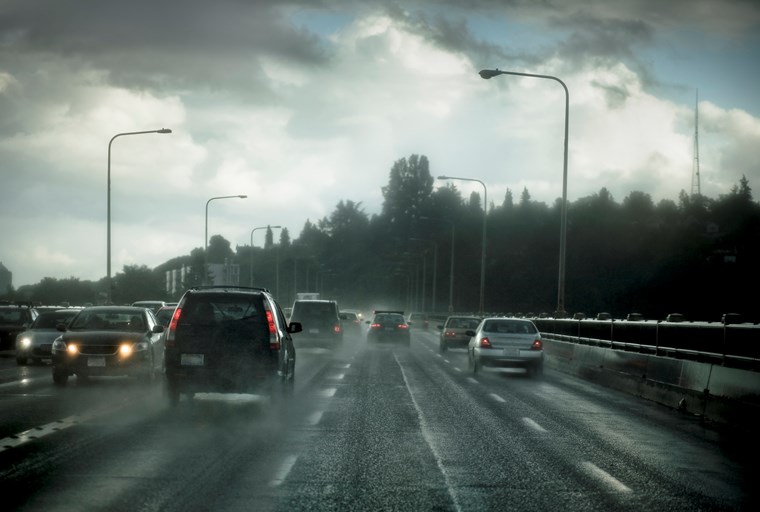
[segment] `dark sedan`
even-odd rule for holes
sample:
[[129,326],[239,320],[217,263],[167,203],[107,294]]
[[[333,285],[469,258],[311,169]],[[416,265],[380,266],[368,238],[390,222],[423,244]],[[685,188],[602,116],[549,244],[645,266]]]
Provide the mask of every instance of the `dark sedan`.
[[397,311],[376,311],[372,320],[367,322],[370,326],[367,335],[367,342],[389,342],[400,343],[407,346],[410,344],[410,336],[409,327],[403,315],[403,312]]
[[136,377],[151,383],[163,368],[164,328],[156,322],[154,315],[147,309],[139,307],[115,306],[98,306],[83,309],[72,320],[68,327],[58,326],[63,334],[55,340],[52,347],[53,371],[53,380],[56,385],[64,386],[69,376],[76,375],[78,379],[86,379],[91,376],[118,376],[123,375]]

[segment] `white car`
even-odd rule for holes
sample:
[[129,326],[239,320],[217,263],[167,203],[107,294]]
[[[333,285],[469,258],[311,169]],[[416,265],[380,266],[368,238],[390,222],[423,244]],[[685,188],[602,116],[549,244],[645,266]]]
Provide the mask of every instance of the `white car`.
[[469,367],[473,373],[477,373],[483,366],[508,367],[521,367],[526,369],[530,375],[539,375],[543,373],[544,352],[540,333],[534,323],[528,319],[495,317],[483,319],[476,330],[467,332],[471,337],[468,346],[468,359]]

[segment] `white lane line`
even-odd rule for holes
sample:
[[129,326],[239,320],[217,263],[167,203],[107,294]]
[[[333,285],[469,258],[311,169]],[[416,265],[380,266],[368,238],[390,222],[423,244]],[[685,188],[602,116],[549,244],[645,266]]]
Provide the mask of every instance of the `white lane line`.
[[338,368],[347,369],[351,367],[351,364],[349,363],[346,364],[338,366]]
[[327,388],[320,391],[320,395],[324,396],[325,397],[333,397],[337,390],[337,388]]
[[442,358],[444,357],[440,354],[436,354],[436,357]]
[[444,359],[445,364],[446,363],[449,363],[450,365],[450,361],[446,359]]
[[494,400],[501,403],[505,403],[507,401],[498,395],[493,393],[489,393],[489,396]]
[[589,474],[614,490],[618,492],[626,492],[624,493],[632,492],[632,490],[614,477],[597,466],[590,462],[586,461],[581,464],[581,467]]
[[474,384],[478,384],[478,381],[475,379],[471,377],[468,377],[466,380],[471,383]]
[[298,456],[296,455],[291,455],[286,457],[278,470],[275,474],[273,479],[269,483],[270,486],[275,487],[280,485],[284,482],[292,468],[295,464],[297,460]]
[[0,452],[46,436],[92,419],[98,416],[106,414],[114,409],[110,409],[106,411],[101,411],[89,414],[70,416],[42,426],[33,428],[5,438],[0,440]]
[[422,411],[417,402],[412,392],[410,385],[403,367],[400,362],[396,354],[393,355],[399,367],[406,387],[417,414],[422,436],[431,451],[433,455],[439,470],[443,476],[447,491],[453,502],[455,510],[461,511],[462,509],[459,503],[454,489],[452,485],[448,474],[443,465],[441,456],[432,441],[433,437],[431,435]]
[[463,370],[459,369],[461,368],[455,367],[453,369],[458,372],[460,372]]
[[527,417],[523,417],[522,420],[528,427],[539,432],[543,433],[548,432],[544,428],[533,420]]
[[345,376],[345,374],[337,374],[335,375],[330,376],[327,378],[334,380],[342,380]]
[[323,411],[317,411],[313,413],[307,418],[307,423],[312,426],[317,425],[321,420],[323,413]]

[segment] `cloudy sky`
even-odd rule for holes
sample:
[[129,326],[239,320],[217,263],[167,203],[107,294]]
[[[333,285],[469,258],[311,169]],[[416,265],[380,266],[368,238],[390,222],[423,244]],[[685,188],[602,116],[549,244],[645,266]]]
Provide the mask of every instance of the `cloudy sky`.
[[[633,190],[648,192],[655,202],[692,190],[695,103],[698,90],[701,192],[711,198],[727,193],[745,174],[757,198],[760,193],[760,4],[755,0],[701,0],[559,1],[502,0],[378,2],[323,0],[185,0],[181,1],[1,0],[0,15],[0,260],[13,274],[14,287],[35,283],[44,277],[98,279],[105,276],[108,142],[119,133],[169,128],[174,133],[118,136],[111,149],[113,274],[127,264],[155,266],[204,245],[205,207],[210,197],[244,194],[249,198],[212,201],[209,206],[209,234],[221,234],[235,246],[250,244],[251,229],[269,224],[286,226],[295,239],[307,219],[315,221],[331,213],[341,198],[360,202],[368,214],[378,213],[391,164],[414,153],[428,156],[433,173],[475,178],[488,184],[488,201],[500,204],[508,187],[517,197],[526,187],[534,199],[549,204],[561,196],[565,98],[560,84],[551,80],[505,76],[483,81],[477,71],[492,68],[560,77],[570,91],[568,200],[587,197],[605,186],[619,203]],[[480,188],[459,182],[464,195]],[[255,233],[254,245],[263,245],[264,230]]]

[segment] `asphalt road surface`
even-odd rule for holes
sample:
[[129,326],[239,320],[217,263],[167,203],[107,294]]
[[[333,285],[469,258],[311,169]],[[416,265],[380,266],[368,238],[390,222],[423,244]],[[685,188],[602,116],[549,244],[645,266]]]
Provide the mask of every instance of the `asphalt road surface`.
[[700,419],[547,369],[543,377],[533,379],[520,370],[488,370],[470,375],[463,349],[438,354],[436,332],[413,332],[411,348],[367,345],[364,339],[347,339],[340,350],[297,347],[295,394],[287,401],[252,395],[199,395],[170,409],[161,383],[151,387],[125,378],[95,378],[80,384],[73,378],[66,389],[54,388],[49,366],[16,367],[14,358],[0,358],[0,490],[3,510],[78,511],[180,511],[351,510],[468,511],[487,510],[640,511],[760,510],[757,435],[703,424]]

